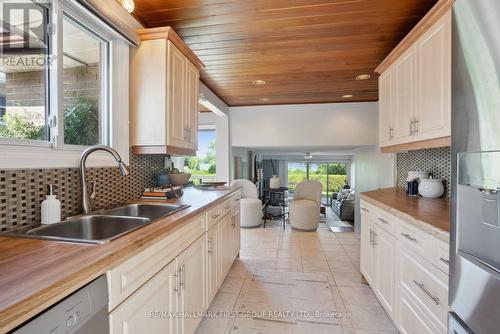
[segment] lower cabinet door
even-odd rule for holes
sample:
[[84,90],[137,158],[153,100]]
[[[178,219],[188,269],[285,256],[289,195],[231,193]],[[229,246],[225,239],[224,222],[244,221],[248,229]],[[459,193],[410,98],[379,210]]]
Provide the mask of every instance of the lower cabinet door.
[[372,245],[373,231],[373,225],[368,214],[361,212],[361,238],[360,245],[361,249],[360,258],[360,268],[362,273],[367,281],[372,285],[374,284],[374,277],[373,273],[374,269],[374,249]]
[[232,235],[232,247],[233,253],[232,251],[233,256],[231,260],[231,264],[238,254],[240,249],[240,231],[241,233],[240,224],[241,219],[240,214],[240,210],[239,206],[234,208],[233,209],[231,213],[231,218],[232,222],[231,223],[233,232]]
[[396,272],[396,256],[398,255],[397,240],[387,232],[381,228],[375,226],[375,234],[373,238],[373,242],[375,251],[375,283],[374,287],[381,303],[394,321],[397,322],[396,301],[397,287]]
[[208,231],[206,236],[207,240],[207,249],[206,266],[207,264],[206,299],[207,301],[205,305],[207,309],[210,304],[215,296],[221,284],[219,276],[218,263],[218,259],[219,255],[218,246],[219,242],[217,226],[214,226]]
[[110,313],[110,334],[131,334],[162,333],[166,334],[173,333],[177,333],[175,315],[168,314],[176,311],[176,269],[175,260],[158,272],[155,276],[136,291],[120,305]]
[[206,245],[204,237],[200,237],[191,245],[179,255],[176,259],[179,278],[179,294],[177,307],[181,315],[178,319],[178,333],[186,334],[190,334],[194,333],[200,321],[205,310],[205,302],[206,270]]
[[234,249],[233,237],[234,233],[231,216],[232,215],[228,214],[219,222],[219,257],[220,261],[219,276],[221,282],[223,281],[229,271],[230,268],[233,261]]

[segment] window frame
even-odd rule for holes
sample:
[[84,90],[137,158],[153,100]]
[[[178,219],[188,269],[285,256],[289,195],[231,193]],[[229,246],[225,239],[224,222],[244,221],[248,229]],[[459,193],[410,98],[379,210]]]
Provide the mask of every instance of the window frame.
[[[86,15],[70,3],[66,2],[62,2],[62,8],[58,14],[58,26],[63,27],[64,20],[72,21],[70,23],[87,32],[97,38],[102,42],[101,46],[100,65],[100,77],[99,75],[100,85],[99,116],[100,123],[99,134],[99,144],[109,145],[110,143],[110,104],[110,77],[111,59],[110,44],[113,38],[110,34],[103,31],[103,26],[95,23],[93,19],[89,17],[90,13]],[[57,87],[57,94],[62,95],[60,100],[61,106],[57,111],[57,119],[61,126],[58,130],[55,140],[55,146],[64,150],[76,150],[81,151],[89,146],[80,145],[66,144],[64,140],[64,86],[61,74]],[[62,74],[64,71],[63,56],[63,47],[59,47],[57,51],[58,68],[62,69]],[[59,29],[61,32],[61,39],[64,33],[63,29]]]
[[[112,146],[121,154],[124,161],[128,162],[129,149],[128,120],[128,101],[119,101],[119,96],[128,93],[129,75],[128,71],[129,61],[128,55],[129,43],[120,34],[77,2],[72,0],[51,1],[49,12],[50,35],[49,40],[49,55],[53,61],[48,71],[47,102],[48,115],[47,121],[50,126],[49,137],[47,141],[10,138],[0,138],[0,155],[5,158],[0,159],[0,169],[25,168],[77,167],[80,153],[89,146],[64,144],[64,127],[63,48],[63,21],[66,17],[77,23],[78,27],[88,31],[107,43],[102,44],[101,52],[100,77],[100,117],[104,116],[102,125],[106,130],[100,132],[100,141],[106,145]],[[104,154],[96,153],[89,162],[89,166],[114,166],[113,160]]]

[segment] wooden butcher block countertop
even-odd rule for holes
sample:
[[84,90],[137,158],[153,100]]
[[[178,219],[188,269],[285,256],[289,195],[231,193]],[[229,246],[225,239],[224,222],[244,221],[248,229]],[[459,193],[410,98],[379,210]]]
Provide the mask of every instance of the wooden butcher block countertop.
[[386,188],[377,190],[361,193],[361,199],[379,207],[404,220],[408,221],[415,224],[420,224],[429,225],[442,231],[449,234],[450,220],[450,215],[449,200],[446,198],[433,198],[413,197],[407,196],[404,189],[400,188]]
[[80,288],[119,264],[132,257],[147,247],[183,226],[188,220],[197,214],[223,201],[238,189],[226,190],[200,190],[192,188],[184,190],[184,195],[178,200],[160,201],[164,203],[179,204],[190,204],[190,207],[145,226],[108,243],[99,245],[82,244],[9,237],[0,237],[0,333],[5,333],[19,325]]

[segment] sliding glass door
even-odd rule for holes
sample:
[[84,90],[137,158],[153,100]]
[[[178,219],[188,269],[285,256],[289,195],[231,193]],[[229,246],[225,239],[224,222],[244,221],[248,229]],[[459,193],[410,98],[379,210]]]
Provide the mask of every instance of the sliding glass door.
[[345,162],[288,162],[288,187],[292,192],[298,183],[307,180],[312,180],[319,181],[322,185],[322,203],[329,205],[332,193],[337,192],[347,183],[349,183],[349,163]]

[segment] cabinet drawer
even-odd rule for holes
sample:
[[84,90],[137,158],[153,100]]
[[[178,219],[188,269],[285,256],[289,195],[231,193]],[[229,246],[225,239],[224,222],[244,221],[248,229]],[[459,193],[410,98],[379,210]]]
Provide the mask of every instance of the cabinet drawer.
[[207,231],[211,228],[218,222],[236,206],[238,206],[241,198],[240,192],[237,192],[220,204],[209,210],[207,214]]
[[439,333],[439,330],[433,326],[431,322],[421,313],[419,307],[416,306],[411,298],[402,290],[400,300],[400,332],[403,334],[434,334]]
[[378,209],[374,206],[363,200],[361,200],[360,203],[360,208],[361,214],[372,217],[376,214],[375,213]]
[[402,246],[405,246],[411,249],[419,255],[426,258],[426,255],[429,251],[431,244],[431,235],[427,233],[416,227],[401,221],[399,225],[399,239]]
[[207,230],[211,229],[212,227],[216,225],[216,223],[220,221],[224,215],[223,214],[223,203],[214,207],[207,212]]
[[447,275],[449,275],[449,243],[448,243],[436,238],[433,238],[432,243],[433,243],[431,259],[430,259],[433,264]]
[[395,236],[399,230],[399,228],[401,221],[400,219],[394,216],[388,212],[379,208],[375,212],[375,214],[373,218],[376,224],[380,227],[388,232],[392,235]]
[[400,264],[400,285],[401,289],[414,299],[415,303],[435,322],[444,329],[446,329],[448,309],[448,276],[423,259],[406,249],[401,249]]
[[113,309],[175,258],[181,252],[198,238],[205,232],[204,215],[192,219],[178,230],[144,250],[130,259],[107,272],[107,276],[109,288],[109,310]]

